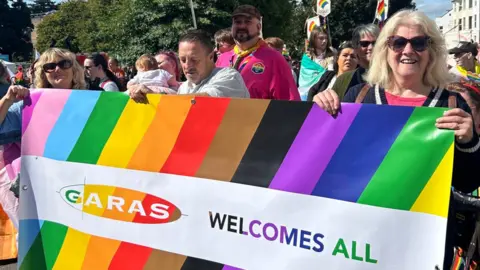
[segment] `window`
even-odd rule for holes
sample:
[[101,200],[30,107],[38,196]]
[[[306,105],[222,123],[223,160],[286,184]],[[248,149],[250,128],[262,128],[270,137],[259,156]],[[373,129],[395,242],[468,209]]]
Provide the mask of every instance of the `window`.
[[461,0],[458,4],[458,11],[462,11],[462,3]]
[[472,16],[469,16],[469,29],[472,29]]
[[459,31],[463,30],[462,29],[462,19],[459,19],[458,23]]
[[463,18],[462,23],[463,21],[463,29],[466,30],[467,29],[466,26],[466,18]]
[[477,15],[474,15],[474,28],[477,28]]
[[469,8],[472,8],[473,6],[473,0],[469,0]]

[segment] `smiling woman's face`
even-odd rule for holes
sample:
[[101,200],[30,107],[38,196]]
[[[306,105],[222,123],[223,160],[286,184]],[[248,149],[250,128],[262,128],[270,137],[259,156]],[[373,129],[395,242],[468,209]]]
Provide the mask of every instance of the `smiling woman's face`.
[[[413,48],[411,43],[409,41],[403,49],[396,50],[388,49],[387,62],[396,78],[409,79],[421,80],[424,76],[426,69],[430,59],[428,48],[422,51],[418,51]],[[405,26],[399,26],[395,34],[396,37],[404,38],[410,40],[419,37],[425,37],[425,33],[419,27],[414,25]]]
[[[65,69],[60,68],[57,64],[57,66],[53,71],[49,73],[45,72],[46,77],[49,83],[53,88],[62,89],[71,89],[73,84],[73,71],[72,67]],[[67,60],[59,57],[56,57],[53,61],[48,62],[50,63],[58,63],[63,60]]]

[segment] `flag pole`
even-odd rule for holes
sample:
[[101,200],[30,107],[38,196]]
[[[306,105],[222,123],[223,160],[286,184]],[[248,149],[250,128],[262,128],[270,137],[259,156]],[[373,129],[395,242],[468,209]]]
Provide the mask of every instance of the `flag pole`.
[[193,4],[193,0],[189,0],[189,2],[191,10],[193,20],[194,28],[197,29],[197,25],[196,20],[194,8]]

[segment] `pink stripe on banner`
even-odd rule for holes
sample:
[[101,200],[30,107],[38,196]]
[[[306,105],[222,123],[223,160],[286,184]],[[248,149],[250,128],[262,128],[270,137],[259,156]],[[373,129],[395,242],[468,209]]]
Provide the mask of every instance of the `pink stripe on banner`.
[[62,111],[64,106],[70,95],[71,91],[52,89],[42,94],[36,105],[35,114],[32,114],[30,122],[22,138],[22,155],[27,155],[42,156],[47,139],[51,131]]
[[361,107],[361,104],[343,104],[341,113],[335,119],[317,106],[314,106],[310,112],[285,158],[270,185],[269,188],[274,189],[303,194],[311,194],[316,185],[355,118]]
[[24,106],[22,112],[22,134],[24,134],[28,125],[30,122],[35,106],[43,92],[44,91],[37,91],[35,92],[31,92],[29,97],[24,100]]

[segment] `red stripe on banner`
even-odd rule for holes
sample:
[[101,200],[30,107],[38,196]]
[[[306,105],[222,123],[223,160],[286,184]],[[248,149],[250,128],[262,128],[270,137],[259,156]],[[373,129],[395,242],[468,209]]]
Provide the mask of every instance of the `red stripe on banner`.
[[143,269],[153,249],[146,247],[124,242],[123,241],[120,245],[111,262],[108,269],[111,270],[137,269]]
[[194,176],[198,169],[199,169],[211,143],[222,120],[231,99],[223,98],[210,98],[198,97],[191,101],[195,102],[192,106],[181,130],[175,145],[169,157],[160,172],[165,173],[189,176]]

